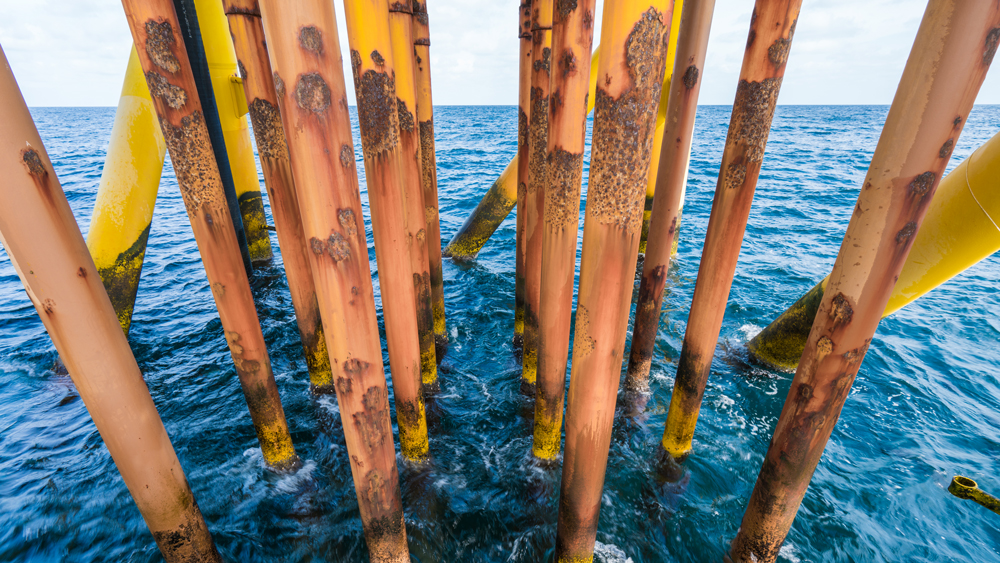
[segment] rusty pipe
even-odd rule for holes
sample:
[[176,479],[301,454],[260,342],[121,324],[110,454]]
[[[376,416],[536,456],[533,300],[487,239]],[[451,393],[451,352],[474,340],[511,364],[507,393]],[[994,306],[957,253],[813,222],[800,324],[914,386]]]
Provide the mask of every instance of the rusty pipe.
[[774,562],[840,414],[903,265],[1000,42],[1000,2],[967,2],[960,0],[930,0],[921,23],[822,300],[738,532],[729,552],[735,562]]
[[418,110],[414,66],[413,16],[410,0],[401,0],[393,3],[389,10],[389,29],[395,75],[397,110],[399,126],[400,173],[403,184],[404,212],[406,217],[406,238],[414,292],[421,360],[420,368],[422,384],[428,390],[437,388],[437,368],[427,229],[422,182],[423,171],[420,134],[416,116]]
[[674,64],[676,80],[671,80],[657,176],[646,251],[637,303],[625,388],[630,393],[645,393],[649,387],[649,374],[654,344],[658,329],[664,289],[678,225],[692,141],[698,99],[715,3],[715,0],[686,0],[678,33],[676,57]]
[[533,453],[538,459],[555,460],[560,450],[561,432],[572,307],[583,161],[587,120],[587,101],[590,72],[595,0],[584,0],[576,4],[561,2],[553,17],[552,44],[552,72],[546,155],[547,179],[542,189],[544,200],[542,227],[542,248],[539,295],[537,371],[533,445]]
[[307,252],[308,247],[299,213],[286,141],[278,106],[259,8],[256,1],[238,0],[224,0],[224,5],[233,39],[261,165],[298,328],[312,387],[315,392],[333,392],[333,381],[331,367]]
[[524,233],[522,237],[524,256],[523,274],[524,278],[523,323],[522,387],[530,393],[534,390],[537,375],[538,325],[542,259],[542,224],[547,176],[547,161],[548,111],[551,83],[551,56],[553,9],[554,0],[533,0],[531,11],[532,44],[531,81],[529,100],[530,108],[528,118],[528,177],[524,199]]
[[[260,5],[280,112],[287,138],[289,156],[304,234],[309,242],[309,260],[331,362],[334,385],[365,537],[373,562],[398,563],[409,561],[388,399],[361,202],[334,5],[326,0],[305,0],[291,4],[277,0],[261,0]],[[241,0],[243,7],[252,8],[256,0]]]
[[523,353],[525,271],[524,273],[525,250],[524,244],[525,226],[525,200],[527,192],[529,153],[528,132],[531,101],[530,102],[532,67],[532,39],[531,24],[532,0],[522,0],[518,8],[519,18],[518,33],[519,55],[518,125],[517,152],[515,157],[517,161],[516,240],[515,269],[515,322],[513,342],[515,353],[519,355]]
[[413,16],[412,20],[414,75],[416,91],[416,113],[419,131],[421,160],[422,186],[426,227],[433,320],[433,329],[436,346],[435,358],[439,364],[447,349],[448,341],[443,285],[442,253],[437,182],[431,82],[429,21],[426,2],[413,0]]
[[0,240],[54,344],[136,504],[167,562],[201,561],[221,562],[219,555],[117,317],[3,52],[0,46],[0,121],[4,124],[0,142],[0,169],[5,181],[0,193]]
[[605,5],[596,95],[590,171],[581,260],[581,268],[570,383],[566,415],[566,439],[557,530],[556,557],[561,562],[592,560],[622,363],[643,214],[644,201],[657,108],[661,92],[673,0],[622,0]]
[[217,307],[224,332],[249,409],[265,461],[269,467],[280,470],[293,468],[299,463],[289,432],[240,251],[189,60],[179,30],[177,17],[172,0],[122,0],[126,15],[153,100],[192,228]]
[[704,391],[710,371],[741,246],[773,116],[802,0],[757,0],[751,20],[749,35],[719,174],[696,284],[669,408],[662,446],[673,458],[682,458],[689,453]]
[[360,129],[370,203],[383,308],[402,453],[408,460],[417,461],[425,459],[428,452],[427,427],[421,377],[421,353],[414,287],[406,238],[408,227],[405,209],[405,180],[402,176],[403,158],[400,136],[395,69],[389,31],[388,0],[345,0],[345,16],[349,38]]

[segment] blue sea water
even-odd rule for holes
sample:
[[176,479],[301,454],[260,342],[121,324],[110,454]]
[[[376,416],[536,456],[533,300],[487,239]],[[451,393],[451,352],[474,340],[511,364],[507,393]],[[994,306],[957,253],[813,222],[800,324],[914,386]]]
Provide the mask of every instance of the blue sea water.
[[[678,255],[671,269],[652,370],[653,395],[646,420],[616,421],[598,534],[601,562],[719,562],[735,534],[792,377],[749,362],[744,343],[830,270],[888,109],[884,106],[778,106],[694,444],[680,484],[658,481],[653,462],[665,418],[731,108],[699,107]],[[783,562],[1000,561],[1000,517],[945,490],[954,473],[973,477],[984,490],[1000,493],[1000,299],[1000,259],[993,256],[882,322],[782,551]],[[160,188],[129,341],[220,550],[228,561],[368,561],[335,398],[311,396],[280,257],[253,278],[257,306],[295,443],[306,464],[295,475],[277,476],[263,469],[262,460],[169,161]],[[441,367],[442,391],[430,407],[432,467],[420,469],[400,464],[404,509],[413,560],[423,562],[538,562],[552,559],[560,472],[530,463],[530,402],[519,393],[519,370],[510,346],[514,284],[514,215],[510,215],[472,265],[444,264],[450,347]],[[160,555],[70,379],[51,371],[57,355],[4,252],[0,252],[0,561],[161,561]],[[516,107],[438,107],[436,117],[442,232],[447,242],[516,151]],[[115,108],[34,108],[32,114],[82,230],[86,234]],[[976,106],[954,152],[952,167],[1000,129],[1000,106]]]

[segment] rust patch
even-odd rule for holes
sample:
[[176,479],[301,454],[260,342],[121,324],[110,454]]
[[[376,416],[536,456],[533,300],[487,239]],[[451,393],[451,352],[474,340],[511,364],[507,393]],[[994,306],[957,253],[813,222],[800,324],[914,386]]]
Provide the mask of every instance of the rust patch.
[[421,151],[421,167],[422,185],[426,190],[429,187],[435,191],[434,201],[425,201],[426,209],[430,211],[431,215],[426,218],[428,224],[434,224],[437,220],[436,179],[435,148],[433,121],[429,119],[418,123]]
[[310,240],[310,246],[314,254],[319,255],[323,254],[325,250],[325,243],[321,240],[313,236]]
[[238,59],[237,62],[240,78],[241,76],[244,80],[248,79],[248,73],[244,65],[241,60]]
[[533,194],[545,184],[547,176],[546,166],[548,127],[548,118],[549,98],[540,87],[531,87],[530,96],[531,105],[528,131],[529,167],[527,187],[527,194]]
[[[419,46],[430,46],[431,44],[429,39],[425,38],[419,38],[414,41],[414,45]],[[421,14],[424,20],[428,19],[426,14]],[[417,60],[418,64],[422,62],[418,56]],[[426,26],[426,21],[424,23]]]
[[848,298],[843,293],[838,292],[832,299],[831,304],[830,317],[833,321],[834,326],[849,324],[853,318],[853,308]]
[[327,252],[335,262],[338,262],[346,260],[350,258],[350,244],[344,236],[337,232],[333,232],[328,238],[326,248]]
[[167,21],[156,21],[150,18],[145,24],[145,30],[147,35],[145,43],[145,50],[151,61],[158,67],[172,74],[180,71],[180,63],[172,51],[176,43],[171,23]]
[[578,228],[579,218],[580,193],[582,176],[583,153],[571,153],[560,148],[557,148],[548,155],[548,179],[545,190],[544,215],[544,221],[547,228],[566,228],[574,231]]
[[555,13],[558,14],[561,20],[566,20],[564,19],[578,7],[578,0],[556,0],[555,5]]
[[741,161],[731,162],[727,167],[724,174],[724,186],[729,189],[739,188],[745,181],[747,173],[747,165],[745,161],[739,160]]
[[[372,386],[365,391],[362,400],[362,410],[353,414],[352,417],[366,447],[372,451],[382,446],[388,433],[385,428],[388,417],[387,406],[387,393],[384,387]],[[363,365],[362,369],[367,369],[369,364],[362,362],[358,362]]]
[[[362,149],[366,158],[373,159],[385,152],[392,150],[398,145],[398,115],[396,107],[395,83],[394,78],[385,73],[370,69],[361,74],[361,57],[355,49],[351,51],[352,68],[358,101],[358,117],[362,140]],[[384,61],[377,51],[373,51],[372,56],[373,61]]]
[[682,77],[682,81],[686,88],[690,90],[697,84],[700,72],[698,68],[694,65],[690,65],[686,70]]
[[415,129],[415,121],[413,113],[409,111],[405,101],[401,99],[397,98],[397,112],[401,131],[412,133]]
[[286,92],[284,83],[281,77],[277,72],[273,72],[273,80],[277,96],[280,98],[284,97]]
[[351,379],[343,377],[338,377],[335,384],[338,393],[343,396],[350,395],[353,391],[353,383]]
[[[565,77],[572,73],[576,72],[577,68],[577,59],[572,48],[567,48],[560,57],[558,62],[560,70],[562,71],[563,77]],[[574,1],[574,9],[575,7],[575,0]]]
[[779,37],[768,49],[768,57],[775,67],[780,67],[786,63],[788,58],[789,53],[797,22],[797,20],[792,23],[787,38]]
[[256,142],[260,157],[268,159],[288,159],[287,147],[279,110],[266,99],[256,98],[249,106],[249,110]]
[[175,110],[181,109],[187,103],[187,95],[184,89],[169,82],[165,77],[154,71],[146,72],[146,79],[151,96],[158,98],[163,101],[166,105]]
[[84,267],[80,267],[77,274],[79,278],[80,277],[86,279],[87,277],[87,272],[85,268]]
[[[539,72],[543,70],[548,74],[550,71],[551,48],[545,47],[542,51],[542,57],[533,61],[533,68],[535,72]],[[540,37],[541,33],[538,34]]]
[[582,24],[583,22],[584,29],[591,29],[593,25],[594,20],[593,11],[587,10],[584,14]]
[[212,208],[225,208],[224,197],[208,131],[200,111],[196,111],[182,118],[180,126],[176,127],[164,118],[159,119],[161,127],[185,204],[189,212],[193,214],[206,205]]
[[[420,25],[426,26],[429,25],[429,20],[427,12],[419,12],[415,11],[414,16]],[[429,45],[429,39],[418,39],[416,44],[423,44],[419,41],[427,41],[427,45]]]
[[42,303],[42,307],[45,313],[52,315],[54,311],[56,305],[54,300],[50,298],[46,298]]
[[28,148],[21,151],[22,160],[31,175],[35,176],[40,179],[44,178],[48,173],[38,153],[34,149]]
[[1000,42],[1000,28],[993,28],[988,33],[985,40],[985,45],[982,60],[983,64],[988,67],[990,66],[995,55],[998,45]]
[[922,197],[926,195],[931,189],[936,179],[936,175],[934,172],[928,171],[916,176],[911,182],[908,187],[909,194],[915,198]]
[[308,73],[300,76],[296,85],[295,94],[296,103],[300,108],[317,113],[322,113],[331,105],[331,92],[327,84],[320,74],[316,73]]
[[742,143],[745,147],[744,157],[748,164],[762,162],[782,79],[778,78],[768,78],[760,82],[752,82],[740,80],[738,87],[726,144]]
[[943,144],[939,151],[939,158],[948,158],[953,150],[954,144],[954,139],[950,138]]
[[956,128],[962,123],[962,118],[961,116],[957,116],[954,120],[953,123],[953,127],[957,127]]
[[904,243],[911,238],[913,234],[917,231],[917,226],[915,222],[911,221],[906,223],[903,228],[898,231],[895,237],[897,244]]
[[344,168],[349,168],[354,161],[354,152],[352,148],[347,144],[343,144],[340,153],[339,157],[341,163]]
[[338,210],[338,221],[349,237],[353,237],[357,235],[358,232],[356,218],[354,211],[349,208]]
[[665,34],[669,29],[663,22],[663,14],[651,7],[636,22],[626,42],[625,63],[631,83],[616,100],[600,87],[596,91],[590,189],[588,196],[588,209],[592,206],[594,217],[603,224],[611,224],[628,232],[639,234],[643,219],[643,205],[652,146],[656,114],[661,92],[661,77],[663,72],[666,52]]
[[384,67],[385,63],[385,59],[377,50],[373,50],[370,56],[371,60],[379,67]]
[[322,56],[324,52],[324,47],[323,42],[322,31],[314,26],[303,26],[299,28],[298,40],[300,47],[304,50],[314,53],[315,55]]
[[389,6],[389,12],[391,13],[395,12],[400,13],[405,13],[409,14],[413,12],[408,3],[401,2],[397,0]]
[[575,318],[575,332],[574,347],[580,346],[581,355],[585,356],[594,352],[596,345],[596,340],[591,337],[592,331],[588,310],[584,307],[578,306]]

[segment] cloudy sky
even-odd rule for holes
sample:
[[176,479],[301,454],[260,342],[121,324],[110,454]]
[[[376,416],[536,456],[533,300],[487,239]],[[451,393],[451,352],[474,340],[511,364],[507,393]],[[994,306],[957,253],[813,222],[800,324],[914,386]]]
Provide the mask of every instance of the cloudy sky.
[[[119,0],[0,0],[0,40],[29,106],[116,106],[132,39]],[[922,0],[804,0],[779,102],[785,104],[890,104],[926,3]],[[517,0],[429,0],[432,64],[435,103],[445,105],[504,105],[517,104]],[[717,0],[701,95],[703,104],[732,104],[754,0]],[[1000,103],[1000,72],[994,71],[982,88],[978,103]],[[341,43],[346,50],[346,34],[341,20]],[[342,4],[336,7],[342,21]],[[599,12],[604,1],[598,0]]]

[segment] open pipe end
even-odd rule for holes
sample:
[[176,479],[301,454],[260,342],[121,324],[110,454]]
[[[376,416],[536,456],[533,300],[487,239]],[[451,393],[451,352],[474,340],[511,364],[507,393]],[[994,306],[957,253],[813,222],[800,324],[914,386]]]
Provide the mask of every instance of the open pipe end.
[[962,499],[970,500],[974,500],[975,492],[979,490],[976,482],[968,477],[960,476],[955,476],[948,488],[948,491],[955,496]]

